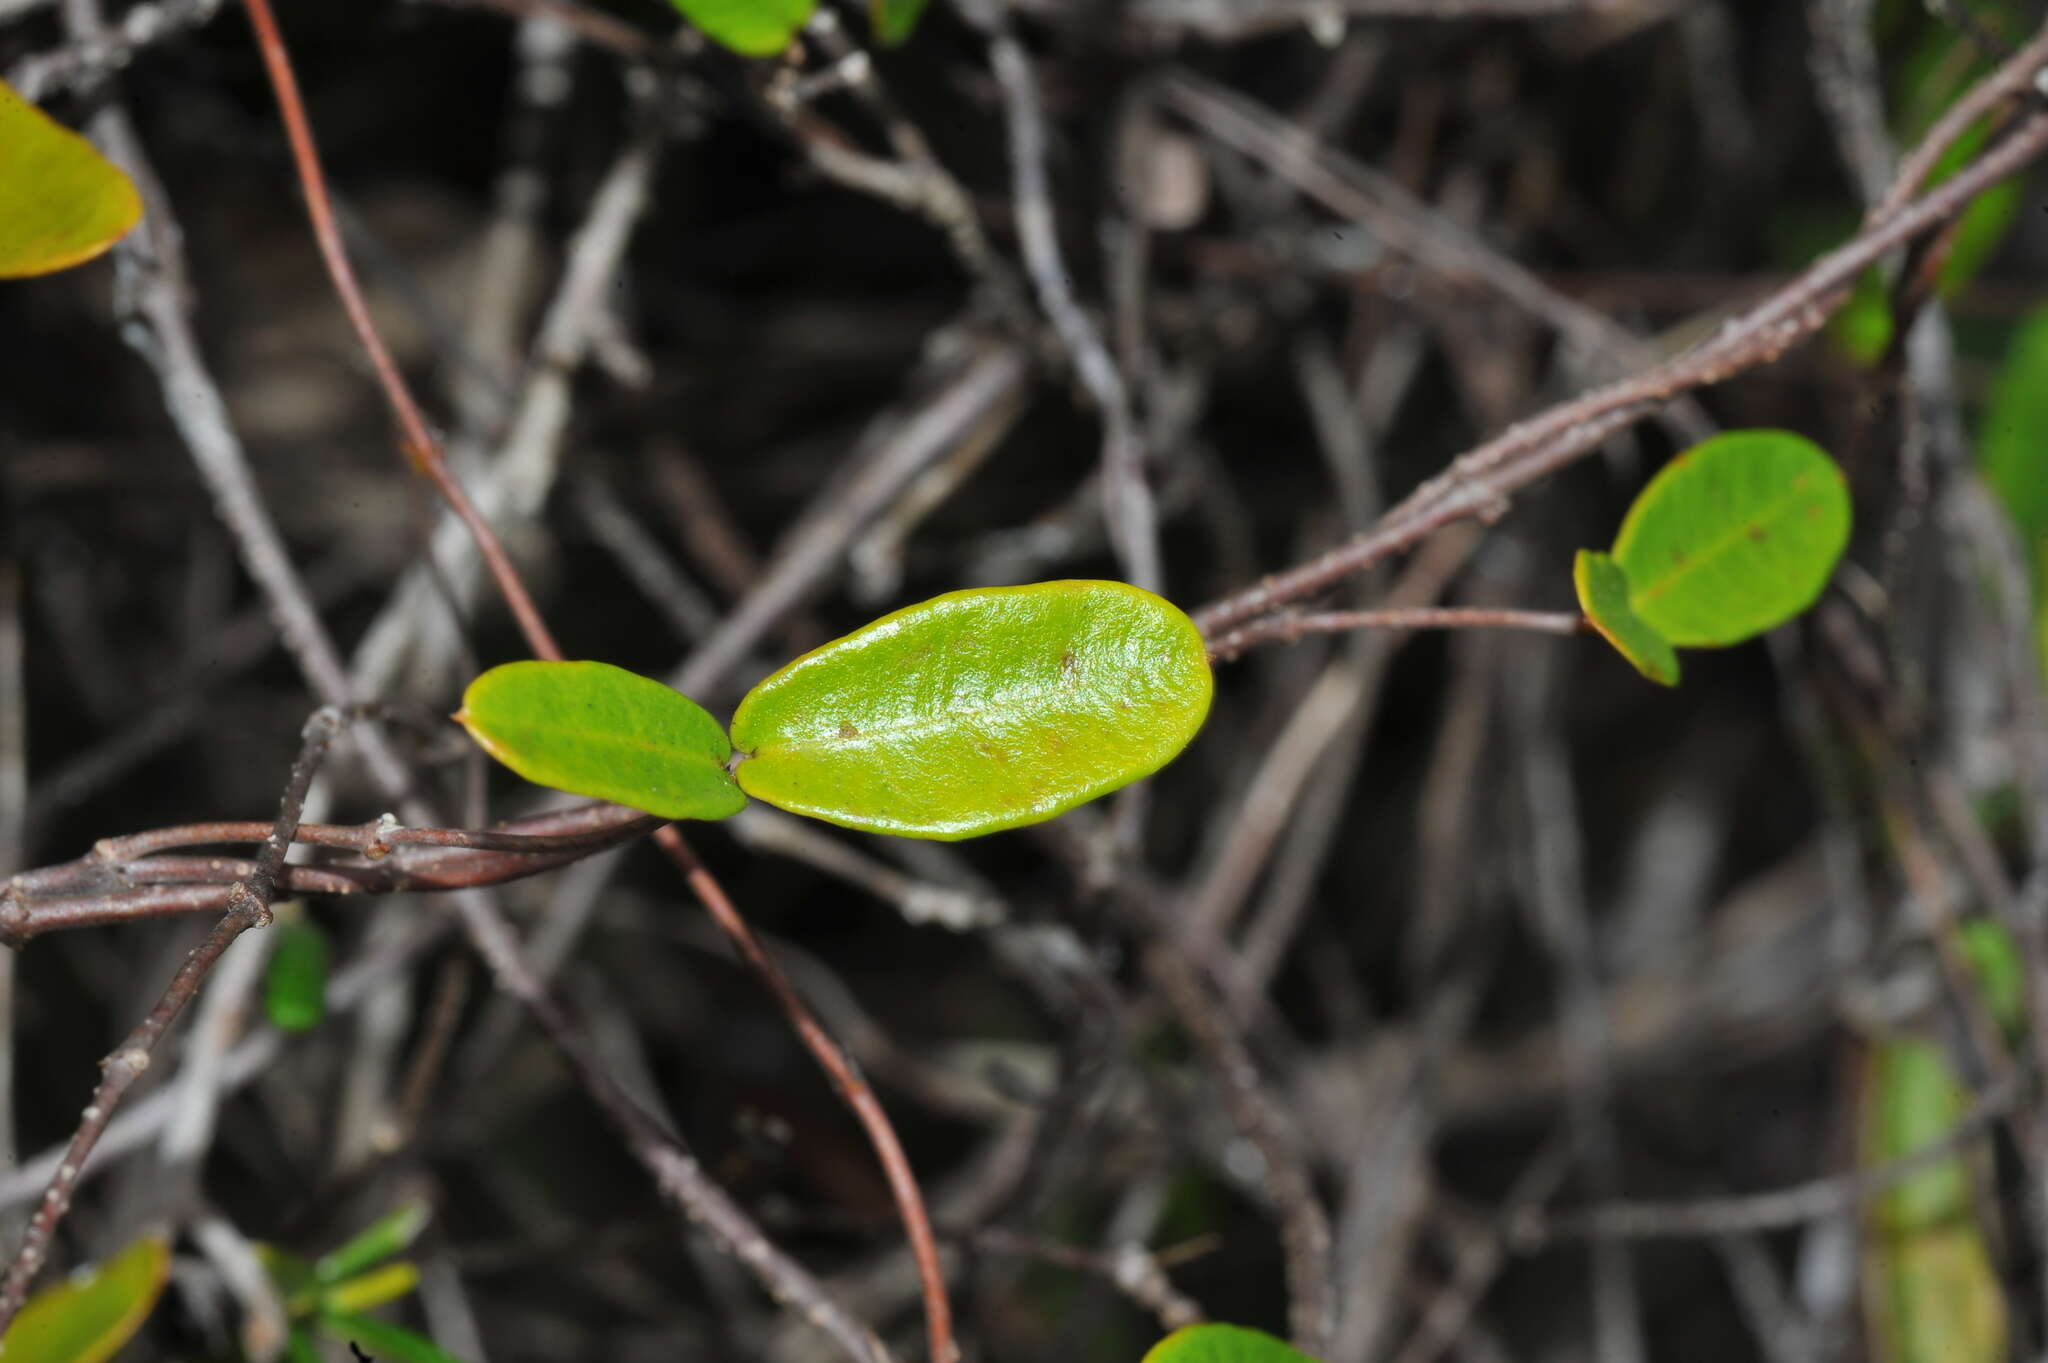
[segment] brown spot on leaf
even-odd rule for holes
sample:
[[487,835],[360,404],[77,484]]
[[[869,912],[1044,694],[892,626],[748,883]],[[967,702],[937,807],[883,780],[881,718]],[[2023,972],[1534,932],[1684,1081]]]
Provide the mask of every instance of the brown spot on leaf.
[[842,721],[838,727],[838,737],[843,740],[850,740],[860,737],[860,732],[857,727],[850,722]]
[[991,760],[1000,763],[1006,763],[1009,755],[987,739],[977,741],[975,745],[976,749]]
[[1762,543],[1768,539],[1768,532],[1764,526],[1752,524],[1746,528],[1747,537],[1754,543]]
[[1060,662],[1060,666],[1063,680],[1068,684],[1075,684],[1078,679],[1078,660],[1073,650],[1069,649],[1063,652]]
[[1675,547],[1670,551],[1673,568],[1683,567],[1688,560],[1688,555],[1684,550]]

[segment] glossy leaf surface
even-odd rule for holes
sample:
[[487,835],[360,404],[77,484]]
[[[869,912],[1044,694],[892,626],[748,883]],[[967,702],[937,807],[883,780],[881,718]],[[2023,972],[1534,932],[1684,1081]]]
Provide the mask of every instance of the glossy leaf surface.
[[495,667],[470,683],[458,718],[487,752],[525,778],[544,786],[611,801],[667,818],[720,819],[744,807],[746,798],[725,768],[732,748],[716,721],[697,704],[659,682],[602,662],[526,662]]
[[1065,581],[951,593],[889,615],[786,666],[748,693],[732,721],[733,744],[746,756],[736,770],[744,791],[786,809],[874,832],[951,840],[1038,822],[1155,772],[1179,753],[1198,731],[1208,711],[1213,685],[1203,642],[1190,619],[1164,599],[1121,582]]
[[336,1284],[320,1293],[319,1310],[331,1314],[358,1314],[399,1299],[414,1290],[420,1278],[415,1265],[408,1261],[396,1261]]
[[678,10],[707,37],[743,55],[757,57],[775,56],[785,50],[816,7],[816,0],[672,0]]
[[0,278],[32,276],[64,269],[98,256],[135,225],[142,212],[141,199],[129,177],[102,156],[85,138],[59,124],[0,82]]
[[265,973],[265,1012],[272,1025],[286,1032],[304,1032],[317,1026],[324,1018],[325,996],[330,957],[326,935],[302,914],[288,918],[281,914],[275,928],[278,938]]
[[872,0],[871,15],[876,36],[882,44],[889,46],[901,44],[910,37],[927,4],[927,0]]
[[1813,443],[1791,432],[1760,430],[1727,433],[1704,442],[1671,461],[1637,497],[1618,534],[1611,553],[1627,580],[1632,612],[1675,647],[1732,645],[1779,625],[1809,606],[1825,586],[1848,539],[1851,513],[1847,486],[1834,462]]
[[145,1236],[106,1262],[34,1294],[16,1317],[0,1345],[0,1356],[8,1363],[105,1363],[133,1337],[147,1318],[167,1280],[169,1261],[168,1245],[161,1236]]
[[1260,1331],[1227,1324],[1199,1324],[1178,1330],[1154,1346],[1145,1356],[1143,1363],[1317,1363],[1314,1359],[1279,1339]]
[[1636,615],[1630,603],[1627,579],[1610,555],[1581,549],[1574,560],[1574,584],[1582,610],[1589,622],[1643,675],[1666,686],[1676,686],[1680,677],[1680,665],[1670,642]]
[[321,1325],[331,1336],[356,1345],[378,1363],[462,1363],[457,1358],[428,1339],[408,1329],[365,1315],[339,1314],[322,1317]]

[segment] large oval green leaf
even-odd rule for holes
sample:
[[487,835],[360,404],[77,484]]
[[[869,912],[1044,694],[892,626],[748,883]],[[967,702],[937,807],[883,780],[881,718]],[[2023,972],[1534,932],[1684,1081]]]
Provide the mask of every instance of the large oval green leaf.
[[98,153],[86,139],[57,123],[0,82],[0,278],[41,275],[84,262],[106,250],[138,222],[143,206],[132,180]]
[[747,694],[732,722],[739,782],[747,793],[792,811],[875,832],[952,840],[1038,822],[1157,771],[1185,747],[1206,718],[1213,684],[1201,635],[1184,613],[1152,593],[1116,582],[1064,581],[956,592],[895,612],[784,667]]
[[524,662],[496,666],[471,683],[457,718],[488,753],[536,784],[611,801],[667,818],[719,819],[737,813],[747,800],[726,769],[732,748],[716,721],[696,703],[659,682],[602,662]]
[[1847,487],[1835,463],[1811,441],[1787,431],[1754,430],[1727,433],[1704,442],[1670,462],[1637,497],[1616,538],[1611,555],[1628,581],[1630,607],[1641,620],[1678,648],[1734,644],[1779,625],[1809,606],[1824,588],[1848,539],[1851,513]]
[[1180,1329],[1155,1345],[1145,1356],[1143,1363],[1317,1363],[1314,1359],[1273,1336],[1260,1331],[1227,1324],[1198,1324]]
[[150,1313],[167,1279],[169,1259],[167,1243],[162,1236],[153,1235],[137,1240],[108,1261],[35,1294],[16,1317],[0,1343],[0,1356],[7,1363],[105,1363],[134,1336]]
[[672,0],[678,10],[709,38],[744,55],[756,57],[774,56],[785,50],[816,7],[816,0]]

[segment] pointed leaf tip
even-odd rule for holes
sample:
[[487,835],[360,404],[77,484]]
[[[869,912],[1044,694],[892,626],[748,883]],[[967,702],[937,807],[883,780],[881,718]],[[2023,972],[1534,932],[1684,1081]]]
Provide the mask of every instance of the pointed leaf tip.
[[104,252],[139,221],[143,204],[132,180],[77,133],[57,123],[6,85],[0,82],[0,278],[19,278],[46,274],[81,264]]

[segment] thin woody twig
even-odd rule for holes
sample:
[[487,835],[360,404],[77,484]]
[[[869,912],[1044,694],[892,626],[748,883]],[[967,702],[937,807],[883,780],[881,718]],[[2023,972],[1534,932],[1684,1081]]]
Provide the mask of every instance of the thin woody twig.
[[1155,501],[1145,477],[1142,435],[1133,416],[1128,385],[1093,322],[1084,314],[1076,300],[1055,229],[1046,164],[1046,133],[1034,76],[1024,49],[1007,27],[999,26],[990,35],[990,57],[1005,98],[1016,222],[1032,286],[1101,417],[1104,512],[1113,547],[1129,582],[1157,592],[1163,585]]
[[54,1178],[50,1181],[0,1289],[0,1333],[16,1318],[45,1259],[56,1228],[68,1210],[80,1173],[127,1091],[149,1066],[155,1046],[197,992],[214,963],[244,930],[267,925],[280,874],[310,783],[341,723],[340,711],[324,706],[307,721],[275,824],[250,872],[231,887],[227,911],[200,945],[188,955],[155,1007],[102,1063],[102,1073]]
[[[2048,112],[2034,111],[2023,117],[2004,137],[1957,174],[1829,253],[1765,301],[1726,323],[1709,340],[1638,376],[1603,386],[1512,427],[1454,461],[1445,471],[1421,485],[1368,532],[1310,561],[1205,606],[1193,618],[1210,635],[1322,590],[1346,576],[1408,547],[1444,524],[1471,517],[1491,519],[1503,513],[1512,494],[1572,462],[1684,391],[1720,382],[1775,358],[1825,325],[1858,273],[1885,253],[1944,223],[1982,191],[2048,151]],[[2048,60],[2048,49],[2031,45],[2014,58],[2030,75]]]
[[1253,647],[1273,643],[1292,643],[1309,636],[1372,629],[1406,631],[1435,629],[1500,628],[1558,635],[1573,635],[1591,628],[1579,613],[1487,608],[1432,608],[1420,607],[1313,613],[1285,613],[1262,619],[1230,631],[1209,643],[1210,658],[1228,662]]

